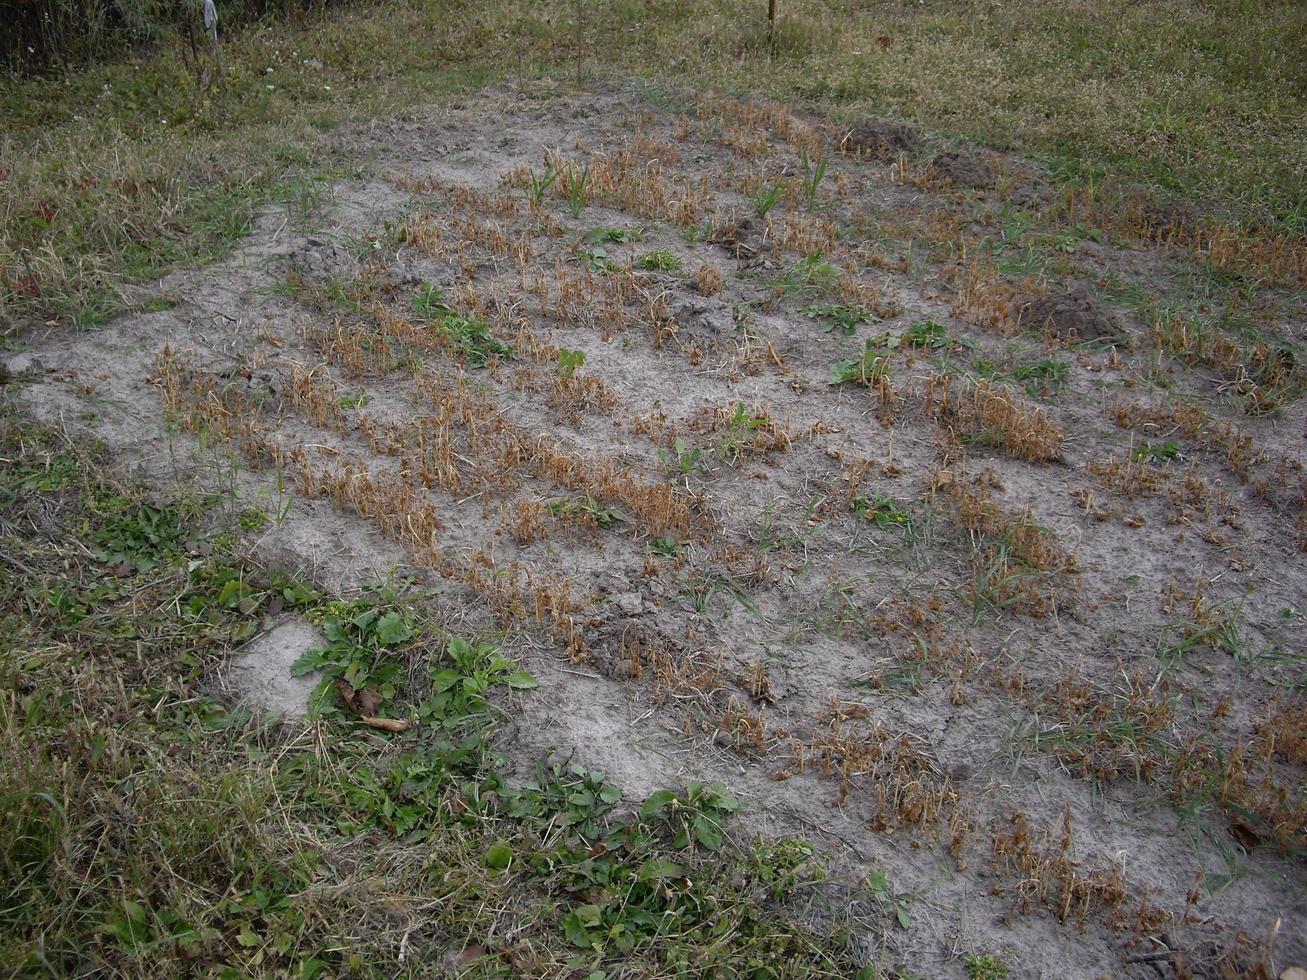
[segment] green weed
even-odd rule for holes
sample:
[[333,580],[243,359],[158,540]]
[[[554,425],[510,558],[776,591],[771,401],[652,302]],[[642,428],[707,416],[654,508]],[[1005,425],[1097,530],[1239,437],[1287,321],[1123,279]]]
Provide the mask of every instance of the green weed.
[[812,843],[801,837],[787,837],[774,840],[759,838],[753,842],[753,860],[757,875],[767,886],[774,900],[784,898],[803,884],[822,880],[825,876],[825,869],[818,858]]
[[887,334],[876,338],[868,338],[865,343],[864,351],[860,357],[839,361],[830,369],[830,385],[852,383],[867,387],[872,387],[889,378],[892,352],[898,344],[898,338]]
[[738,463],[744,458],[746,447],[752,442],[752,434],[768,425],[768,419],[763,416],[754,415],[746,409],[743,403],[737,403],[734,413],[727,422],[727,430],[717,448],[718,458],[724,462]]
[[587,248],[578,248],[577,253],[579,261],[589,270],[602,274],[610,274],[619,270],[619,266],[609,256],[606,250],[598,244]]
[[529,173],[527,186],[525,190],[528,199],[532,206],[541,207],[549,191],[560,177],[559,172],[551,168],[547,168],[544,172],[538,175],[533,170]]
[[666,250],[659,250],[648,253],[640,258],[637,265],[641,269],[671,273],[681,272],[684,263],[676,254]]
[[1132,458],[1147,463],[1158,463],[1171,461],[1181,457],[1181,451],[1177,442],[1171,441],[1155,445],[1145,441],[1131,449]]
[[966,957],[965,962],[966,969],[970,980],[1005,980],[1009,976],[1008,969],[1005,963],[997,957],[991,954],[971,955]]
[[808,208],[811,209],[815,207],[820,186],[827,173],[828,163],[824,158],[814,162],[808,157],[807,151],[801,151],[800,161],[803,172],[802,177],[802,183],[803,195]]
[[917,349],[943,350],[958,346],[957,342],[950,338],[944,326],[932,320],[924,320],[912,323],[903,334],[901,340],[904,346]]
[[872,499],[861,496],[855,497],[852,502],[852,508],[855,514],[861,518],[874,521],[880,529],[886,529],[892,527],[910,527],[912,523],[911,515],[888,496],[881,494]]
[[684,552],[689,543],[672,536],[663,536],[649,541],[646,545],[646,551],[650,554],[657,555],[661,557],[676,557]]
[[845,335],[855,334],[859,325],[870,322],[874,319],[874,314],[864,306],[857,304],[810,305],[802,310],[804,316],[822,321],[822,331],[829,333],[838,328]]
[[570,215],[574,220],[579,218],[589,199],[590,164],[587,162],[582,168],[574,165],[563,168],[561,172]]
[[592,244],[613,243],[630,243],[640,240],[643,236],[642,230],[638,228],[627,228],[599,227],[588,230],[584,237],[584,241]]
[[910,907],[912,896],[906,893],[897,893],[891,886],[884,872],[878,869],[869,872],[867,880],[868,887],[873,897],[894,914],[896,921],[901,928],[906,929],[911,926]]
[[828,261],[819,253],[813,253],[795,262],[783,275],[772,280],[771,286],[782,293],[789,292],[804,296],[813,295],[827,292],[833,288],[843,274],[839,267]]
[[513,356],[512,348],[494,337],[485,321],[476,316],[456,312],[446,302],[443,292],[436,286],[428,284],[417,293],[412,302],[413,310],[446,338],[454,352],[467,360],[470,366],[477,368],[485,367],[491,358],[509,358]]
[[755,212],[760,218],[765,218],[785,194],[785,185],[779,183],[771,185],[760,185],[754,192],[752,199]]
[[329,711],[335,703],[334,694],[340,694],[349,705],[362,704],[361,713],[378,716],[394,698],[405,669],[402,648],[414,635],[411,617],[404,611],[391,605],[377,605],[368,597],[346,602],[336,602],[327,607],[320,626],[329,644],[311,649],[298,658],[291,668],[293,677],[320,671],[324,676],[310,703],[316,712]]
[[659,458],[662,465],[670,471],[683,475],[687,475],[706,468],[706,462],[702,459],[703,451],[701,447],[693,447],[688,445],[681,439],[677,437],[671,451],[659,449]]
[[557,367],[557,377],[565,379],[571,379],[577,370],[585,364],[585,351],[578,349],[574,350],[561,348],[559,352]]
[[620,511],[605,506],[594,497],[588,495],[584,498],[557,500],[545,504],[545,510],[556,518],[573,520],[580,519],[591,521],[601,529],[610,529],[629,520],[628,516]]
[[739,807],[721,783],[704,784],[691,781],[682,795],[665,789],[655,792],[646,799],[639,812],[641,821],[660,821],[672,832],[672,846],[680,851],[696,845],[713,850],[719,850],[723,843],[723,826],[725,818]]
[[1039,393],[1047,394],[1064,383],[1069,371],[1069,363],[1048,357],[1037,361],[1017,365],[1011,374],[1015,380],[1025,382],[1027,393],[1033,397]]

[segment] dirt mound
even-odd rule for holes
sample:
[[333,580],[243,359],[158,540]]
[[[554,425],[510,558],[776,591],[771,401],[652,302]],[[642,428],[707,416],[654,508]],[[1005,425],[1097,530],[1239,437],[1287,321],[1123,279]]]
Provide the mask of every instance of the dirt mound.
[[905,124],[889,119],[866,119],[859,122],[847,133],[842,142],[842,147],[849,150],[855,150],[873,159],[884,160],[893,160],[901,153],[914,154],[918,151],[921,141],[918,132]]
[[1053,336],[1080,340],[1121,339],[1123,335],[1122,329],[1110,312],[1083,287],[1078,287],[1066,293],[1044,296],[1027,303],[1023,308],[1022,322],[1029,327],[1042,328]]
[[993,185],[997,176],[997,170],[989,158],[979,153],[950,151],[938,155],[930,162],[930,168],[936,177],[947,181],[955,186],[973,188],[986,188]]

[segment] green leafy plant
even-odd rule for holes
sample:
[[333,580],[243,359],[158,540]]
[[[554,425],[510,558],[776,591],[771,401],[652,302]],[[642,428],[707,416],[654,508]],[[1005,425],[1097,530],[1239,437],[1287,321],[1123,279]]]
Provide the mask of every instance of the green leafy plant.
[[592,244],[611,243],[629,243],[637,241],[643,237],[643,231],[639,228],[596,227],[587,231],[584,237],[584,241]]
[[577,253],[578,259],[584,266],[592,271],[602,274],[609,274],[618,270],[618,266],[608,255],[606,250],[601,245],[595,245],[587,248],[578,248]]
[[717,224],[711,219],[707,219],[700,224],[687,227],[683,232],[686,242],[690,244],[712,240],[716,234]]
[[898,344],[897,338],[887,334],[876,338],[867,338],[863,354],[859,357],[840,361],[831,367],[830,384],[835,385],[851,383],[869,387],[888,377],[890,372],[892,351]]
[[739,580],[730,574],[700,569],[688,576],[684,585],[691,607],[697,614],[704,615],[711,611],[715,599],[721,597],[734,602],[758,616],[758,606],[750,597],[746,589]]
[[742,403],[737,403],[735,410],[727,424],[727,431],[717,449],[717,456],[723,461],[738,462],[743,457],[752,433],[764,427],[768,421],[764,416],[757,416],[748,411]]
[[793,892],[795,888],[806,881],[819,881],[825,877],[825,869],[820,861],[814,859],[815,849],[811,842],[801,837],[788,837],[771,840],[760,838],[754,841],[752,854],[755,871],[758,877],[768,888],[773,898],[778,900]]
[[98,559],[110,564],[139,571],[147,571],[157,566],[181,546],[186,536],[186,515],[176,506],[159,507],[146,503],[135,503],[124,498],[109,498],[102,524],[91,533],[93,552]]
[[821,331],[828,333],[838,329],[846,335],[855,334],[859,325],[873,320],[874,316],[870,310],[859,304],[835,304],[831,305],[812,305],[801,310],[804,316],[822,321]]
[[886,529],[892,527],[911,527],[911,517],[908,512],[900,508],[891,497],[881,494],[872,499],[863,496],[855,497],[852,502],[852,509],[857,516],[874,521],[879,528]]
[[366,406],[370,400],[370,396],[366,394],[360,394],[343,396],[338,399],[337,403],[339,407],[347,409],[355,409]]
[[970,955],[965,958],[965,966],[970,980],[1005,980],[1009,976],[1008,968],[1004,962],[992,954],[985,954],[981,955]]
[[723,820],[739,807],[721,783],[704,784],[690,781],[683,796],[668,790],[657,791],[648,797],[639,811],[640,820],[647,822],[662,822],[671,830],[673,847],[684,850],[696,844],[712,850],[720,849],[723,841]]
[[820,252],[815,252],[798,260],[783,275],[772,281],[772,286],[783,291],[794,292],[803,295],[811,295],[828,291],[837,283],[842,274],[842,270],[834,264],[826,260]]
[[298,677],[318,670],[325,677],[310,703],[317,712],[330,706],[330,693],[334,690],[364,714],[375,715],[394,697],[403,674],[403,664],[397,649],[414,637],[411,614],[388,604],[379,605],[367,598],[359,598],[349,602],[337,601],[329,605],[320,625],[328,644],[308,650],[292,664],[291,675]]
[[656,250],[641,257],[637,264],[640,269],[673,273],[681,271],[683,267],[683,262],[676,254],[666,250]]
[[664,536],[650,540],[645,546],[648,553],[664,557],[675,557],[682,553],[687,546],[687,542],[672,536]]
[[659,449],[659,458],[662,465],[666,468],[684,476],[707,467],[702,458],[703,448],[690,446],[678,437],[674,443],[671,451]]
[[557,366],[557,373],[559,378],[570,379],[575,375],[576,370],[585,364],[586,357],[584,351],[579,349],[572,350],[565,348],[560,348]]
[[605,506],[590,494],[581,499],[568,499],[552,501],[545,505],[546,511],[556,518],[573,519],[582,518],[592,520],[600,528],[609,529],[630,519],[624,513]]
[[513,349],[495,337],[484,320],[477,316],[457,312],[447,303],[443,291],[433,284],[426,284],[415,296],[411,304],[414,311],[447,339],[456,354],[465,358],[472,367],[485,367],[491,357],[508,358],[513,356]]
[[271,519],[267,513],[256,508],[250,508],[241,512],[238,516],[238,524],[241,529],[247,531],[253,531],[261,529],[270,523]]
[[1146,441],[1133,448],[1131,454],[1134,459],[1148,463],[1157,463],[1175,460],[1181,456],[1180,446],[1175,442],[1171,441],[1155,445]]
[[879,870],[873,870],[867,877],[867,886],[873,897],[884,907],[892,911],[900,927],[906,929],[911,927],[909,905],[912,895],[904,893],[897,893],[892,889],[884,872]]
[[513,813],[518,816],[553,820],[560,826],[576,833],[586,842],[591,843],[603,836],[604,820],[621,800],[621,790],[606,781],[603,773],[588,771],[580,765],[555,763],[551,767],[538,769],[536,779],[525,783],[513,804]]
[[949,336],[944,326],[932,320],[924,320],[912,323],[903,334],[902,339],[903,345],[911,348],[942,349],[954,346],[954,342]]
[[500,685],[513,689],[529,689],[537,686],[537,681],[530,673],[517,669],[515,662],[503,656],[495,646],[455,636],[448,640],[444,661],[434,660],[429,669],[433,694],[418,706],[417,713],[420,720],[428,724],[438,724],[447,729],[457,729],[472,717],[483,714],[490,708],[486,696],[490,688]]
[[1068,374],[1069,366],[1067,362],[1051,358],[1045,358],[1038,361],[1017,365],[1012,374],[1016,380],[1026,382],[1026,391],[1033,396],[1040,391],[1046,392],[1061,385]]

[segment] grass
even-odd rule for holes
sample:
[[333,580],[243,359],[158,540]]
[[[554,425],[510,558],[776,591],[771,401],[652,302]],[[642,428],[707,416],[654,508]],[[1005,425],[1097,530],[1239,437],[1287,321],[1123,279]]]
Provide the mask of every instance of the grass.
[[[1215,10],[1197,0],[1169,0],[1163,8],[1024,0],[977,14],[969,3],[836,8],[798,0],[783,10],[784,36],[802,37],[803,59],[746,45],[760,13],[740,0],[636,6],[611,0],[584,18],[586,71],[645,74],[655,81],[674,65],[679,78],[732,91],[808,102],[849,119],[865,113],[892,113],[952,136],[1044,155],[1062,179],[1095,182],[1108,173],[1135,179],[1300,233],[1307,221],[1307,138],[1303,69],[1307,14],[1299,4],[1236,2]],[[122,286],[220,255],[245,233],[261,203],[339,171],[342,159],[325,134],[349,122],[443,97],[511,75],[566,77],[573,72],[574,24],[552,21],[526,0],[503,0],[472,13],[431,0],[341,9],[289,23],[263,22],[225,39],[228,91],[199,93],[182,60],[182,41],[165,35],[151,51],[73,73],[0,82],[5,138],[0,145],[0,318],[6,330],[51,319],[78,326],[95,325],[128,303]],[[575,179],[571,210],[584,206],[585,184]],[[815,198],[820,163],[806,175]]]
[[[19,974],[100,971],[139,975],[191,973],[408,976],[437,961],[526,976],[613,969],[668,976],[686,968],[747,969],[759,976],[849,976],[859,968],[839,946],[788,922],[779,909],[804,874],[821,876],[811,845],[796,839],[733,844],[728,820],[737,803],[717,784],[658,791],[633,813],[618,814],[622,792],[600,774],[553,764],[515,791],[501,781],[492,744],[498,692],[531,688],[535,681],[485,640],[450,636],[424,616],[418,594],[399,583],[345,601],[249,563],[220,509],[204,501],[146,503],[96,454],[0,409],[0,553],[7,567],[0,591],[0,619],[8,640],[0,656],[0,958]],[[214,668],[268,616],[286,609],[321,623],[329,642],[303,665],[323,669],[318,720],[307,737],[206,695]],[[368,711],[421,724],[421,737],[399,724],[363,726]],[[429,678],[414,685],[413,658],[429,658]]]

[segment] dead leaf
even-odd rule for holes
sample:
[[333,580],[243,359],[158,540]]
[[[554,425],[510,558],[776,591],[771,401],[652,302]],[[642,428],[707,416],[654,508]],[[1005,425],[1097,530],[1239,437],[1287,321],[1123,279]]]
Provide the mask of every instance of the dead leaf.
[[333,684],[337,692],[347,707],[356,708],[357,698],[356,692],[353,689],[344,679],[338,677],[333,680]]
[[465,948],[455,956],[455,961],[457,965],[465,965],[473,962],[486,954],[488,951],[485,946],[475,944]]
[[361,715],[375,716],[383,701],[381,693],[372,685],[356,693],[355,706]]
[[362,723],[371,727],[398,734],[407,731],[410,726],[408,721],[401,719],[392,719],[363,715],[358,719]]

